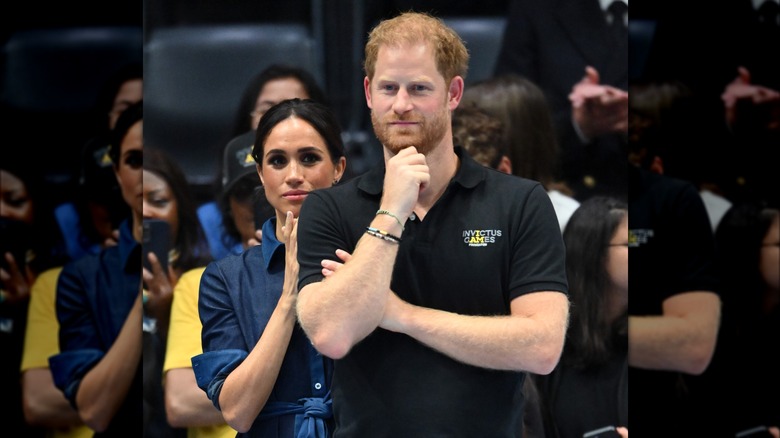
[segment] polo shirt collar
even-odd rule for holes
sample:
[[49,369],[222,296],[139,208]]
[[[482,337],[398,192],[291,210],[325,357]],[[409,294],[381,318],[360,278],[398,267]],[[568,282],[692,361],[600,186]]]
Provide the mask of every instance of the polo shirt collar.
[[276,238],[276,218],[274,215],[264,223],[262,227],[262,252],[266,270],[270,269],[270,264],[273,256],[280,247],[284,249],[284,245]]
[[[452,181],[459,184],[465,188],[473,188],[486,178],[486,168],[482,165],[478,163],[460,146],[455,146],[454,150],[460,161],[460,165]],[[358,182],[358,188],[368,194],[375,195],[380,195],[383,189],[384,181],[385,166],[383,161],[381,166],[378,166],[365,173],[363,178]]]
[[455,182],[466,188],[473,188],[486,179],[488,168],[477,162],[460,146],[455,146],[455,152],[460,160],[460,165],[453,180]]

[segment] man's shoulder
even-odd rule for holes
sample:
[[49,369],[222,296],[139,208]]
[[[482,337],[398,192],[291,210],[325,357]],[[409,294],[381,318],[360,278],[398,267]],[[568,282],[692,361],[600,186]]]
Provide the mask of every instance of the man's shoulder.
[[486,168],[485,179],[486,188],[491,191],[496,192],[496,196],[506,196],[507,193],[512,193],[521,197],[531,195],[536,189],[546,193],[543,188],[540,182],[527,178],[505,173],[491,168]]
[[[381,195],[383,184],[382,175],[372,170],[330,187],[318,189],[310,193],[310,198],[318,198],[327,202],[342,205],[350,205],[364,198]],[[309,203],[308,198],[304,205]]]

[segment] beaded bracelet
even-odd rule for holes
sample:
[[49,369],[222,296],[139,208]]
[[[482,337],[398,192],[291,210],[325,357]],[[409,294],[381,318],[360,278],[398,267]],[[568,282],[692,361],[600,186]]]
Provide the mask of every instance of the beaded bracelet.
[[372,236],[388,241],[400,244],[401,240],[399,237],[390,234],[385,231],[380,230],[372,227],[366,227],[366,233]]
[[379,209],[381,210],[377,210],[376,215],[378,215],[382,214],[387,215],[395,219],[397,223],[401,226],[402,232],[405,229],[403,224],[399,218],[395,215],[389,211],[387,210]]

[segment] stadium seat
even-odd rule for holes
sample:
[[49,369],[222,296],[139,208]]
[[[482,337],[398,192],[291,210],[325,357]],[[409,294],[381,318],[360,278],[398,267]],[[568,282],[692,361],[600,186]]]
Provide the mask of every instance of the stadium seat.
[[147,145],[163,148],[177,160],[194,187],[210,185],[217,172],[217,165],[222,149],[229,140],[235,114],[245,87],[252,77],[271,64],[282,63],[305,68],[313,74],[320,85],[324,84],[322,60],[309,28],[303,24],[262,23],[258,24],[207,25],[160,28],[153,32],[144,48],[145,82],[144,89],[145,117],[144,136]]
[[500,48],[506,22],[506,17],[501,16],[473,17],[444,17],[443,21],[457,32],[465,44],[470,54],[469,71],[465,81],[467,85],[492,77]]

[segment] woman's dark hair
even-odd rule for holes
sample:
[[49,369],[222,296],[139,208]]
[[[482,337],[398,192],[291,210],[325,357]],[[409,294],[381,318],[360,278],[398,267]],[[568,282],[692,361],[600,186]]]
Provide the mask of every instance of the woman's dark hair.
[[760,316],[765,286],[759,267],[763,241],[775,217],[780,213],[777,209],[769,208],[761,201],[745,201],[733,205],[722,218],[715,233],[716,247],[716,265],[721,277],[721,296],[724,301],[724,309],[728,309],[738,323],[750,322]]
[[256,162],[262,167],[263,146],[268,136],[275,126],[281,122],[292,117],[300,118],[310,124],[322,137],[326,143],[333,162],[337,163],[339,159],[345,155],[345,151],[339,123],[332,111],[325,105],[310,99],[299,99],[295,98],[283,101],[272,107],[263,115],[258,125],[252,155]]
[[603,196],[594,196],[584,201],[572,215],[564,229],[563,236],[566,249],[566,264],[571,304],[570,323],[562,360],[568,365],[581,368],[602,364],[611,357],[611,352],[628,346],[615,344],[626,341],[623,331],[622,323],[609,320],[605,310],[608,306],[609,296],[605,293],[608,289],[610,281],[606,266],[610,242],[621,221],[627,214],[627,206],[625,202],[614,198]]
[[94,109],[94,119],[96,123],[95,130],[99,132],[109,129],[109,114],[113,107],[116,96],[123,84],[128,81],[138,79],[143,79],[143,67],[142,63],[130,63],[121,67],[110,76],[99,90]]
[[178,218],[179,225],[174,244],[179,256],[172,264],[176,269],[182,272],[205,265],[211,258],[205,238],[205,234],[198,219],[195,201],[187,181],[181,169],[168,154],[157,148],[145,147],[143,169],[164,179],[169,186],[177,202]]
[[131,127],[137,122],[143,119],[143,100],[128,106],[122,113],[117,120],[116,124],[110,135],[109,156],[114,166],[118,168],[121,150],[121,144]]
[[250,113],[254,109],[258,97],[265,84],[273,80],[292,78],[297,80],[301,83],[309,98],[326,105],[328,104],[325,95],[312,74],[302,68],[285,65],[276,64],[270,66],[262,71],[253,78],[246,87],[244,91],[235,117],[233,133],[231,137],[233,138],[252,129]]
[[507,74],[479,81],[466,89],[461,104],[475,104],[486,112],[500,119],[504,130],[504,143],[511,161],[513,174],[541,182],[546,188],[558,178],[560,148],[556,137],[553,119],[547,100],[541,88],[531,80],[516,74]]

